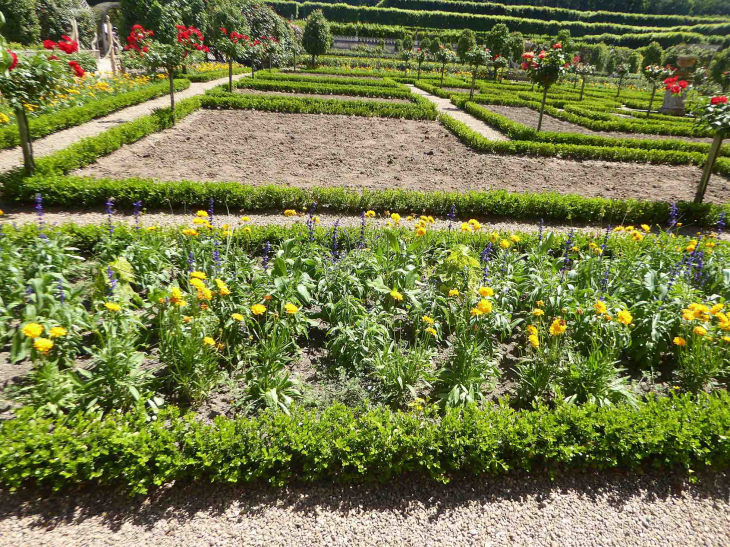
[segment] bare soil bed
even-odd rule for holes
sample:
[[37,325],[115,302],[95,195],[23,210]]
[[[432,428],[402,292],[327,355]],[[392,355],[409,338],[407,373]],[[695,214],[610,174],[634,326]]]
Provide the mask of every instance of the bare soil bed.
[[[145,177],[161,180],[238,181],[257,185],[275,183],[300,187],[325,187],[342,186],[355,188],[459,191],[489,189],[501,189],[518,192],[542,192],[551,191],[612,198],[634,198],[672,201],[692,199],[702,171],[697,167],[565,160],[553,158],[502,156],[476,153],[462,144],[438,122],[322,115],[295,115],[254,111],[221,111],[203,110],[189,116],[172,129],[152,135],[99,160],[75,174],[112,178]],[[715,176],[709,186],[705,200],[724,203],[730,199],[730,185],[727,179]]]
[[273,97],[285,97],[305,98],[328,99],[333,99],[354,101],[359,100],[381,102],[406,104],[412,102],[406,99],[370,97],[353,96],[353,95],[326,94],[302,93],[298,93],[279,91],[267,91],[252,89],[244,89],[238,89],[238,93],[254,95],[263,95]]
[[[544,115],[542,129],[546,131],[562,132],[604,137],[658,140],[680,140],[692,142],[712,142],[712,138],[702,138],[666,135],[658,135],[639,133],[617,132],[601,132],[588,129],[580,125],[561,120],[548,115]],[[537,127],[539,112],[527,107],[516,107],[492,105],[480,105],[496,113],[505,116],[516,122],[535,128]]]

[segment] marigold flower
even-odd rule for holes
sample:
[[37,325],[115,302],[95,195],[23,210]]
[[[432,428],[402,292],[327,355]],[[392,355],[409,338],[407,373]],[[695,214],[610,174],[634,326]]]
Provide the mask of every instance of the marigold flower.
[[216,344],[215,340],[211,337],[205,336],[207,337],[204,337],[203,341],[205,345],[213,346],[217,345]]
[[643,241],[644,237],[640,232],[636,231],[635,230],[632,234],[632,239],[635,241],[639,242]]
[[473,231],[473,229],[471,225],[467,223],[462,223],[461,228],[461,232],[464,233],[472,233]]
[[202,290],[206,288],[205,283],[201,280],[198,278],[194,278],[190,280],[190,285],[199,290]]
[[198,271],[194,271],[190,273],[190,277],[202,280],[206,280],[207,279],[207,275],[203,272]]
[[190,316],[185,316],[184,315],[183,320],[185,323],[190,323],[192,319]]
[[422,318],[422,321],[430,325],[433,325],[435,321],[434,320],[434,319],[428,316],[424,315]]
[[297,214],[296,210],[294,210],[288,209],[284,211],[284,216],[288,217],[292,217],[297,215]]
[[201,218],[197,218],[193,219],[193,224],[198,225],[204,225],[210,227],[212,227],[211,226],[208,220]]
[[710,314],[715,316],[723,310],[725,304],[719,303],[713,306],[709,311]]
[[245,216],[241,218],[242,222],[248,222],[250,221],[250,217],[246,216]]
[[292,315],[296,314],[299,310],[299,308],[295,305],[291,303],[286,303],[284,309],[285,307],[285,312],[290,315]]
[[682,312],[682,316],[684,320],[688,321],[692,321],[696,318],[692,310],[687,309],[683,309]]
[[217,286],[220,295],[223,296],[227,296],[231,294],[231,291],[223,281],[219,279],[216,279],[215,282]]
[[400,222],[401,218],[401,216],[397,213],[392,213],[390,216],[396,225]]
[[519,236],[515,235],[511,235],[510,237],[511,241],[515,243],[519,243],[521,240]]
[[489,297],[494,296],[494,291],[492,288],[483,286],[478,289],[479,294],[484,297]]
[[266,306],[265,306],[261,304],[254,304],[250,309],[252,313],[256,316],[264,314],[266,311]]
[[540,309],[534,309],[532,312],[533,317],[534,316],[538,316],[539,317],[544,315],[544,311]]
[[109,311],[113,312],[117,312],[121,310],[121,306],[119,304],[111,302],[107,302],[106,301],[105,306]]
[[272,295],[268,294],[264,296],[264,301],[269,301],[273,298]]
[[543,300],[539,300],[536,302],[536,306],[539,307],[544,307],[545,305],[544,301]]
[[730,336],[723,336],[722,339],[722,341],[726,343],[730,343]]
[[368,218],[373,218],[377,215],[376,214],[373,210],[369,210],[365,213],[365,217]]
[[64,327],[58,326],[56,327],[51,328],[49,332],[50,338],[58,338],[63,337],[67,335],[67,331]]
[[437,336],[437,332],[433,327],[429,327],[425,329],[425,333],[426,332],[434,336],[434,337]]
[[510,241],[506,240],[507,239],[502,239],[500,242],[500,246],[504,249],[509,249],[509,248],[511,245]]
[[693,330],[694,334],[695,334],[702,337],[706,335],[707,334],[707,330],[704,328],[700,326],[696,326]]
[[531,344],[533,348],[539,348],[540,343],[539,341],[539,337],[535,334],[531,334],[528,338],[529,343]]
[[623,310],[618,312],[617,317],[618,321],[623,324],[625,325],[629,325],[633,322],[633,317],[630,312],[626,310]]
[[497,232],[492,232],[490,235],[490,240],[492,243],[496,243],[499,238],[499,233]]
[[551,325],[549,329],[549,333],[553,336],[558,336],[563,334],[567,328],[567,325],[564,319],[556,318]]
[[650,226],[646,224],[642,224],[641,227],[645,232],[649,232],[651,231],[651,227]]
[[603,301],[599,300],[594,304],[594,310],[595,308],[597,314],[605,314],[607,311],[607,307],[606,305]]
[[200,288],[197,294],[197,299],[200,300],[211,300],[213,296],[213,294],[211,290],[206,287]]
[[538,333],[538,328],[532,325],[529,325],[526,329],[529,335],[537,335]]
[[197,210],[196,216],[200,218],[207,218],[209,217],[208,213],[204,210],[199,210],[198,212]]
[[47,355],[53,347],[54,343],[50,340],[45,338],[36,338],[34,342],[33,347],[42,354]]
[[231,318],[237,321],[243,321],[244,318],[242,314],[238,313],[233,313],[231,316]]
[[392,291],[391,289],[390,295],[394,300],[399,301],[399,302],[403,300],[403,295],[399,292],[397,290],[393,289]]
[[418,226],[415,231],[417,237],[421,237],[426,235],[427,231],[425,228],[426,227]]
[[26,337],[33,339],[37,338],[43,334],[44,330],[43,326],[37,323],[32,322],[23,327],[22,332]]
[[182,230],[182,234],[188,236],[196,236],[198,235],[198,231],[194,229],[187,228]]
[[451,289],[448,294],[452,297],[456,297],[460,295],[460,292],[456,289]]
[[673,343],[678,346],[682,347],[686,346],[687,342],[686,342],[685,338],[681,337],[676,337],[673,339]]
[[493,307],[491,301],[485,300],[487,299],[482,299],[477,305],[477,307],[481,312],[486,314],[491,313]]
[[474,316],[478,316],[476,317],[483,315],[484,312],[483,312],[479,309],[475,307],[470,310],[471,315]]

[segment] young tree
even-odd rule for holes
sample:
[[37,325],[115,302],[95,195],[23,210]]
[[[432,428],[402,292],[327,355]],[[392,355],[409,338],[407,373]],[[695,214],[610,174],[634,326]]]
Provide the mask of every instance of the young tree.
[[249,38],[247,35],[243,35],[234,30],[229,30],[224,27],[220,27],[219,32],[216,36],[213,44],[216,51],[223,55],[228,63],[229,75],[229,92],[233,93],[233,61],[240,62],[245,58],[245,48]]
[[574,41],[571,36],[571,33],[569,29],[561,29],[558,33],[554,43],[560,43],[562,46],[562,50],[567,54],[572,53],[574,46]]
[[620,63],[615,70],[619,77],[619,81],[618,86],[616,97],[619,97],[622,85],[623,80],[628,73],[630,72],[629,65],[625,63]]
[[470,93],[470,99],[473,98],[475,86],[475,83],[478,71],[481,66],[488,67],[492,60],[491,50],[484,46],[477,46],[475,45],[468,50],[465,56],[465,60],[472,67],[472,79]]
[[642,66],[661,66],[664,55],[664,50],[658,42],[654,41],[640,51],[643,57]]
[[458,40],[456,51],[457,54],[462,63],[466,62],[466,54],[468,50],[472,47],[476,45],[476,36],[474,32],[470,29],[466,29],[462,31],[462,32]]
[[403,40],[403,49],[410,50],[414,49],[414,40],[412,35],[410,34],[406,34]]
[[[509,57],[510,53],[511,43],[509,31],[508,27],[504,23],[495,24],[487,34],[485,44],[496,60],[499,57]],[[494,79],[497,80],[497,72],[500,67],[495,64],[494,67]]]
[[589,76],[593,75],[595,71],[595,67],[589,64],[580,63],[576,69],[576,73],[582,78],[582,84],[579,101],[583,100],[585,86]]
[[657,65],[647,65],[642,72],[644,77],[652,88],[652,92],[649,105],[647,112],[647,118],[651,117],[650,116],[656,92],[662,83],[669,78],[671,78],[675,71],[675,69],[668,65],[664,67]]
[[[31,138],[26,111],[26,104],[38,105],[52,102],[72,81],[74,77],[83,79],[85,72],[77,61],[66,61],[54,55],[56,49],[69,55],[78,51],[78,44],[64,35],[59,43],[48,40],[44,41],[44,46],[48,53],[38,53],[21,57],[5,48],[4,39],[0,37],[0,94],[14,112],[19,131],[24,163],[25,174],[32,175],[36,172]],[[4,19],[0,12],[0,24],[4,24]]]
[[730,85],[730,48],[729,48],[722,51],[715,56],[710,66],[710,76],[714,82],[721,86],[723,93],[725,93]]
[[428,51],[426,49],[418,48],[415,52],[415,57],[418,67],[418,72],[417,79],[421,80],[420,79],[421,69],[422,64],[428,59],[429,55]]
[[330,27],[321,10],[315,10],[307,19],[304,31],[302,42],[305,51],[312,56],[312,66],[315,67],[316,56],[322,55],[326,53],[333,43],[333,37],[331,33]]
[[[438,51],[440,46],[440,43],[437,37],[432,37],[430,40],[428,50],[431,55],[435,55]],[[422,48],[423,50],[423,45]]]
[[698,186],[694,201],[696,203],[702,203],[706,189],[722,145],[723,140],[730,132],[730,104],[726,96],[717,96],[712,98],[705,107],[698,120],[700,124],[711,129],[715,132],[715,136],[709,152],[708,159],[705,165],[702,177]]
[[394,43],[394,52],[396,53],[400,53],[403,49],[403,40],[399,39],[396,39]]
[[609,56],[609,50],[605,43],[600,43],[595,46],[591,52],[590,57],[590,63],[595,66],[597,71],[602,72],[605,70],[606,66]]
[[637,73],[642,66],[643,58],[642,54],[635,50],[629,57],[628,64],[630,73],[634,74]]
[[528,52],[523,55],[523,60],[522,67],[527,73],[533,83],[543,88],[543,94],[537,131],[541,130],[542,123],[547,95],[549,88],[559,80],[564,74],[568,65],[560,43],[555,43],[549,51],[541,50],[537,56],[534,52]]
[[425,37],[420,41],[419,46],[419,48],[417,49],[421,50],[427,54],[430,53],[431,44],[431,40],[427,37]]
[[234,8],[232,4],[227,2],[217,2],[211,5],[208,21],[207,31],[210,31],[213,37],[210,46],[216,54],[220,55],[226,60],[229,70],[229,92],[232,92],[233,68],[233,62],[242,62],[245,56],[245,42],[249,39],[247,35],[248,31],[246,20],[239,9]]
[[456,55],[450,48],[443,45],[440,45],[438,50],[435,55],[436,60],[441,64],[441,86],[444,82],[444,76],[445,68],[448,63],[453,63],[456,59]]
[[410,61],[414,58],[414,51],[411,49],[405,49],[400,52],[400,60],[404,61],[404,77],[406,77],[409,66]]

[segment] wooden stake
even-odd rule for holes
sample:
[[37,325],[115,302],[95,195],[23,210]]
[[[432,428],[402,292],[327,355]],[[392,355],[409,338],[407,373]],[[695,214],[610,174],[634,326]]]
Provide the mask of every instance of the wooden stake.
[[703,171],[702,177],[698,186],[694,201],[697,204],[702,203],[708,184],[724,138],[724,134],[720,132],[715,135],[714,140],[713,140],[706,164]]
[[24,108],[16,108],[15,112],[18,125],[24,162],[24,170],[26,175],[30,176],[35,174],[35,166],[31,139],[28,122]]

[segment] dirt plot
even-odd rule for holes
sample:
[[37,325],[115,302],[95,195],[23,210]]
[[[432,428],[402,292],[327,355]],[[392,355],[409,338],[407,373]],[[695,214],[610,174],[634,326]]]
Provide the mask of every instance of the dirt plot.
[[357,100],[381,102],[407,104],[412,102],[406,99],[369,97],[365,97],[349,95],[328,94],[298,93],[279,91],[267,91],[243,88],[238,90],[238,93],[254,95],[263,95],[272,97],[297,98],[335,99],[342,100]]
[[[537,192],[552,191],[613,198],[635,198],[673,201],[691,199],[702,171],[697,167],[587,161],[581,162],[549,158],[502,156],[476,153],[462,144],[438,122],[322,115],[283,114],[254,111],[201,110],[182,120],[175,128],[153,135],[103,158],[77,173],[90,176],[118,178],[149,177],[161,180],[237,181],[260,185],[274,183],[303,187],[324,187],[343,186],[355,188],[459,191],[491,189]],[[709,186],[706,200],[726,203],[730,198],[730,181],[715,175]]]
[[[610,131],[602,132],[590,130],[580,125],[568,122],[548,115],[544,115],[542,129],[546,131],[562,132],[604,137],[659,140],[680,140],[692,142],[712,142],[712,138],[699,138],[678,136],[645,134],[641,133],[615,132]],[[496,113],[507,117],[516,122],[535,128],[536,129],[540,113],[528,107],[515,107],[492,105],[480,105]]]

